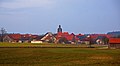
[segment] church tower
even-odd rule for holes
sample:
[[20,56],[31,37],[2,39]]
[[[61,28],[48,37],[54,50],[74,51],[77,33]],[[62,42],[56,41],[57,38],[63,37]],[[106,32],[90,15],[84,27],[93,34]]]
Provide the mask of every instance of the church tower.
[[60,24],[59,27],[57,30],[58,33],[63,31],[62,30],[62,29]]

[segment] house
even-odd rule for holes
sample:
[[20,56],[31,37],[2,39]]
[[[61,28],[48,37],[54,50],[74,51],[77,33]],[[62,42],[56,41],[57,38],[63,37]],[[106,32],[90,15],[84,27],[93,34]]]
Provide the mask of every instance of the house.
[[77,39],[78,37],[80,41],[79,40],[79,44],[90,44],[90,39],[89,34],[80,34],[76,35]]
[[35,37],[31,34],[21,34],[20,42],[21,41],[23,43],[30,43]]
[[39,35],[26,34],[8,34],[4,36],[3,41],[5,42],[7,42],[18,43],[16,42],[21,43],[26,43],[30,42],[38,36]]
[[120,38],[109,38],[109,48],[113,48],[120,49]]
[[45,35],[40,35],[36,37],[35,35],[33,39],[31,42],[32,43],[43,43],[43,41],[41,40],[44,36]]
[[91,34],[92,43],[95,44],[108,44],[108,40],[110,37],[110,35],[106,34]]
[[55,38],[56,34],[52,34],[51,32],[47,32],[41,39],[41,41],[50,43],[54,43],[56,39],[56,36]]
[[39,41],[35,39],[39,36],[38,35],[26,34],[21,34],[21,39],[19,40],[23,43],[31,43],[31,41],[34,41],[32,40],[37,41]]
[[19,42],[21,38],[21,34],[9,34],[3,37],[3,42],[13,42],[11,43]]
[[56,43],[65,43],[72,44],[76,44],[76,43],[78,40],[79,39],[75,36],[76,35],[72,33],[70,34],[67,32],[58,32],[56,36],[56,40],[57,38]]

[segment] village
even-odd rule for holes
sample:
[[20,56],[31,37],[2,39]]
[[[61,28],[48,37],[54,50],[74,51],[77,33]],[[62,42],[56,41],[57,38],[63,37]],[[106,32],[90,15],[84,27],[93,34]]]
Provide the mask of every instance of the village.
[[120,66],[120,0],[0,0],[0,66]]
[[87,45],[92,44],[103,45],[107,45],[111,48],[120,48],[120,33],[119,31],[115,32],[110,32],[106,34],[77,34],[71,33],[71,34],[67,32],[63,32],[61,25],[60,24],[57,30],[57,33],[53,34],[52,32],[47,32],[46,34],[42,35],[25,34],[16,33],[14,34],[15,33],[11,34],[7,33],[8,34],[1,34],[1,42],[17,43],[44,43],[44,42],[48,43],[63,44],[85,44]]

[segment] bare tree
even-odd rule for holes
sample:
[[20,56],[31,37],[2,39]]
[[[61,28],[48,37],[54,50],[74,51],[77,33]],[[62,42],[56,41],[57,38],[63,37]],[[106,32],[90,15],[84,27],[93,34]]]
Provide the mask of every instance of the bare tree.
[[7,31],[3,28],[1,28],[0,33],[0,41],[3,42],[3,39],[4,35],[8,34],[7,33]]

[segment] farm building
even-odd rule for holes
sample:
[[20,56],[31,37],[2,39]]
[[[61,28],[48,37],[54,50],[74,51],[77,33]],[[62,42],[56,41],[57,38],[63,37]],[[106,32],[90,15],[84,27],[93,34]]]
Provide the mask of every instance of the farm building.
[[120,38],[109,38],[109,48],[113,48],[120,49]]
[[37,36],[38,35],[25,34],[9,34],[5,36],[4,35],[3,40],[4,42],[8,42],[17,43],[17,42],[22,43],[27,43],[36,38]]

